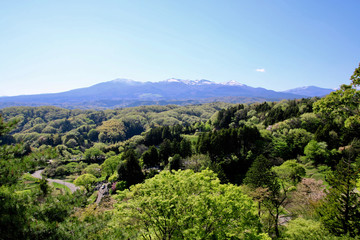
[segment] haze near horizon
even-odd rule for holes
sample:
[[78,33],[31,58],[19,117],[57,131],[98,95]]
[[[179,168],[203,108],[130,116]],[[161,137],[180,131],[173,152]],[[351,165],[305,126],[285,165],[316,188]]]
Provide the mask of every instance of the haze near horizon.
[[160,81],[171,78],[188,79],[206,79],[216,82],[236,81],[254,87],[262,87],[273,90],[280,91],[303,86],[313,85],[326,88],[336,88],[343,83],[347,83],[354,69],[358,66],[360,50],[357,13],[360,8],[360,1],[300,1],[274,1],[142,1],[48,1],[4,1],[0,3],[0,28],[2,33],[0,41],[0,79],[1,83],[0,96],[59,92],[88,86],[118,78],[126,78],[138,81]]

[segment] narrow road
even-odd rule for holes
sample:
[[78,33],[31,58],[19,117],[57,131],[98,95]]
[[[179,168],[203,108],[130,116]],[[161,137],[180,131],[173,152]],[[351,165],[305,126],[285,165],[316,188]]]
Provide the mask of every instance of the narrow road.
[[[63,180],[53,179],[49,179],[48,177],[47,181],[50,182],[55,182],[66,186],[70,189],[72,193],[76,191],[76,190],[80,188],[71,183],[67,182],[66,182]],[[34,177],[40,179],[42,179],[41,172],[42,174],[43,170],[44,169],[36,171],[32,174],[30,174]]]
[[105,184],[103,185],[101,185],[103,186],[99,189],[97,198],[96,203],[96,204],[100,205],[99,204],[104,195],[105,194],[108,192],[107,185]]

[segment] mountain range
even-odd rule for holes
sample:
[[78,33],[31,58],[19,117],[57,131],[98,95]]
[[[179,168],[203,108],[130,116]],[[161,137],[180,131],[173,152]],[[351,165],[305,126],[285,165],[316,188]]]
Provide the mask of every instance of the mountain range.
[[30,95],[26,95],[7,97],[0,97],[0,108],[15,106],[35,106],[50,105],[68,108],[79,108],[83,109],[90,108],[113,108],[157,104],[155,105],[176,104],[180,105],[191,104],[195,104],[218,101],[237,103],[244,103],[266,101],[276,101],[284,99],[293,99],[311,97],[317,96],[321,97],[329,93],[334,90],[312,86],[293,89],[281,92],[248,86],[235,81],[223,83],[217,83],[207,80],[185,80],[173,78],[167,80],[158,82],[142,82],[126,79],[117,79],[110,81],[100,83],[89,87],[76,89],[59,93]]

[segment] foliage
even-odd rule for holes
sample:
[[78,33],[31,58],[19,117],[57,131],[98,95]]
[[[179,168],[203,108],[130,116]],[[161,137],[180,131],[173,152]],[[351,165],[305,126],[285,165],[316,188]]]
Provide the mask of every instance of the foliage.
[[[342,85],[340,89],[321,99],[314,98],[247,104],[230,104],[218,103],[183,106],[147,106],[100,111],[90,110],[69,110],[52,107],[19,107],[0,109],[0,190],[1,238],[14,239],[94,239],[158,238],[160,222],[166,220],[166,232],[176,239],[204,238],[208,239],[243,238],[258,237],[259,217],[262,224],[262,230],[274,237],[283,237],[287,239],[350,239],[359,235],[359,197],[357,189],[360,147],[359,92],[360,64],[352,76],[350,85]],[[80,173],[85,174],[74,180],[78,184],[83,177],[88,193],[77,191],[73,196],[48,188],[46,180],[35,180],[27,175],[20,179],[23,172],[34,170],[45,166],[43,175],[49,177],[75,179]],[[113,184],[113,191],[132,188],[121,193],[119,206],[126,211],[120,213],[112,210],[112,197],[105,197],[96,208],[86,201],[96,181],[107,181]],[[234,231],[243,225],[242,218],[226,222],[225,218],[233,215],[256,217],[249,231]],[[244,191],[257,202],[257,217],[250,199],[243,196]],[[159,222],[144,214],[154,211]],[[117,215],[110,225],[106,226],[114,211]],[[242,186],[220,185],[219,180],[223,183],[237,184]],[[198,173],[205,169],[210,169],[217,174],[218,179],[208,170]],[[175,172],[167,170],[182,169],[186,171]],[[84,178],[89,173],[96,176]],[[237,212],[243,205],[245,210]],[[192,169],[196,174],[185,169]]]
[[299,164],[296,160],[289,160],[285,162],[280,166],[277,166],[272,168],[273,170],[279,178],[285,181],[289,181],[294,186],[301,181],[302,177],[306,176],[305,175],[305,171],[304,167]]
[[74,184],[78,186],[84,186],[88,193],[89,191],[90,193],[93,183],[95,183],[97,179],[94,175],[86,173],[86,174],[81,175],[75,179]]
[[314,140],[312,140],[305,146],[304,151],[304,153],[308,160],[312,161],[316,164],[320,164],[324,163],[328,160],[329,154],[328,149],[327,151],[327,146],[326,142],[318,142]]
[[312,220],[308,220],[303,218],[296,218],[296,219],[289,222],[286,228],[285,235],[286,239],[293,240],[300,240],[305,239],[309,240],[326,239],[333,239],[333,238],[327,230],[322,226],[320,222]]
[[172,170],[179,170],[181,167],[181,156],[179,154],[175,154],[174,156],[169,158],[169,168],[170,172]]
[[266,188],[267,187],[271,184],[273,180],[276,176],[271,170],[271,166],[272,166],[271,162],[266,158],[264,156],[260,155],[261,156],[257,157],[249,169],[244,180],[244,183],[255,189],[255,188],[262,187]]
[[119,180],[125,181],[127,183],[127,187],[131,186],[131,185],[139,183],[143,181],[144,177],[140,166],[135,154],[134,150],[129,150],[124,153],[122,157],[122,161],[119,166],[118,171]]
[[183,165],[185,169],[190,169],[194,171],[195,172],[199,172],[208,168],[210,168],[211,164],[211,160],[209,156],[204,154],[196,154],[184,159],[182,165]]
[[144,238],[149,239],[223,239],[227,238],[238,239],[266,239],[266,236],[259,234],[259,221],[255,214],[252,201],[241,192],[239,187],[232,185],[224,185],[217,179],[215,174],[210,171],[206,170],[200,173],[195,173],[189,170],[173,172],[164,171],[153,178],[145,181],[145,183],[133,186],[130,190],[123,193],[118,198],[117,210],[112,225],[113,228],[127,229],[127,238],[136,239]]
[[117,169],[117,168],[121,161],[121,156],[119,155],[115,156],[112,156],[106,159],[101,165],[101,171],[103,175],[107,176],[111,176]]
[[327,181],[331,187],[322,205],[319,209],[319,213],[321,217],[321,220],[326,228],[332,233],[339,235],[344,235],[348,234],[352,237],[359,235],[360,223],[360,205],[359,201],[360,195],[356,190],[357,170],[352,166],[350,162],[343,159],[337,166],[334,172],[328,176]]
[[96,164],[91,164],[86,167],[82,172],[82,174],[88,173],[94,175],[96,177],[100,177],[101,175],[101,169],[99,165],[99,164],[94,163]]
[[93,148],[86,149],[84,155],[85,153],[85,159],[88,160],[97,161],[103,159],[105,156],[104,152],[103,152],[99,149],[95,147],[91,147]]
[[144,166],[150,168],[148,167],[153,167],[158,166],[160,162],[159,161],[159,154],[157,148],[155,146],[151,146],[147,151],[143,153],[142,157]]
[[97,127],[96,131],[100,132],[98,137],[101,142],[115,142],[119,141],[124,140],[125,136],[125,128],[124,123],[116,119],[111,119],[103,122],[101,126]]

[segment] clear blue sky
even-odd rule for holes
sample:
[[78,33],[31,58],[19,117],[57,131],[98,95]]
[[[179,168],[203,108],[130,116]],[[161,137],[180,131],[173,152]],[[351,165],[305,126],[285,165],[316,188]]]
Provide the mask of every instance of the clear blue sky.
[[218,82],[235,80],[250,86],[278,90],[283,90],[303,86],[313,85],[330,88],[335,88],[344,83],[349,83],[349,78],[360,61],[360,38],[359,23],[360,1],[316,0],[262,0],[203,0],[162,0],[97,1],[64,0],[58,1],[22,0],[10,1],[0,1],[0,96],[38,93],[57,92],[88,86],[117,78],[127,78],[140,81],[159,81],[174,77],[184,79],[206,79]]

